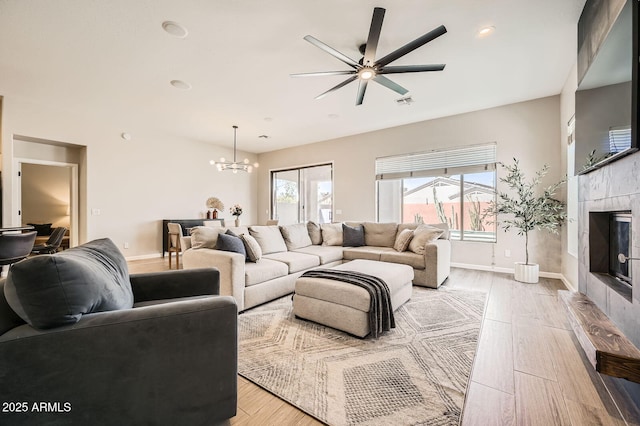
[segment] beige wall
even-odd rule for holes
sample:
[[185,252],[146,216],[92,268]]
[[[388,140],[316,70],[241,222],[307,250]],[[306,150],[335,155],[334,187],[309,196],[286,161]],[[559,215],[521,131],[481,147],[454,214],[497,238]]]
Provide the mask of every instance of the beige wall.
[[[208,164],[209,160],[232,156],[232,150],[208,143],[180,138],[174,135],[158,135],[154,129],[137,128],[134,116],[127,123],[113,122],[107,117],[80,110],[76,111],[60,110],[54,103],[46,105],[15,97],[3,97],[2,158],[3,202],[3,225],[15,225],[13,180],[14,136],[61,142],[86,147],[86,202],[80,213],[87,219],[81,226],[81,241],[110,236],[127,257],[134,257],[158,254],[161,249],[161,220],[165,218],[201,218],[205,211],[205,201],[210,196],[218,196],[228,208],[221,216],[231,220],[228,207],[236,203],[243,205],[245,213],[242,218],[245,223],[255,222],[257,218],[256,199],[257,175],[221,173]],[[119,137],[125,130],[133,135],[132,141],[125,141]],[[255,161],[256,155],[239,153]],[[92,209],[100,209],[100,215],[91,215]],[[129,249],[124,249],[124,242],[129,242]]]
[[[545,98],[464,114],[426,121],[344,138],[261,154],[259,158],[261,165],[258,174],[258,220],[262,222],[268,218],[269,200],[269,171],[277,169],[319,163],[334,162],[334,198],[335,220],[375,220],[375,183],[374,162],[377,157],[491,142],[497,142],[498,161],[510,162],[513,157],[520,159],[523,170],[531,176],[545,163],[552,167],[546,183],[552,183],[563,176],[563,167],[560,151],[560,96],[553,96]],[[499,231],[497,243],[454,242],[452,262],[462,264],[472,264],[480,267],[513,268],[513,261],[524,261],[524,240],[513,233]],[[532,261],[540,263],[541,271],[557,273],[561,271],[561,239],[557,236],[535,232],[530,246]],[[505,249],[511,250],[511,258],[505,257]]]

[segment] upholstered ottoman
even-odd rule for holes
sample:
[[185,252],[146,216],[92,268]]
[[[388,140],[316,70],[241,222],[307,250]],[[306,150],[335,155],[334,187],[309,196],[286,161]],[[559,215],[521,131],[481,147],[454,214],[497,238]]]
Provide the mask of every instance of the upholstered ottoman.
[[[366,290],[358,286],[326,278],[319,278],[299,277],[295,284],[295,293],[293,297],[293,312],[298,317],[337,329],[363,338],[370,332],[369,323],[370,295]],[[329,269],[336,270],[354,271],[378,277],[384,280],[389,288],[391,296],[391,303],[394,311],[410,299],[412,291],[412,283],[414,272],[412,266],[368,260],[354,260]]]

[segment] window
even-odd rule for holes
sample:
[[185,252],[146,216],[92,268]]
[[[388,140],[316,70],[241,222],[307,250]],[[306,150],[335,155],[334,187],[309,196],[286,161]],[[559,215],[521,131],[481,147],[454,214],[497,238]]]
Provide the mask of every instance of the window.
[[317,223],[330,223],[332,219],[332,200],[333,196],[332,169],[332,164],[319,165],[271,172],[272,212],[272,219],[278,219],[280,225],[284,225],[305,222],[311,220]]
[[613,154],[624,151],[631,148],[631,126],[623,126],[621,127],[613,127],[609,129],[609,152]]
[[378,221],[382,222],[449,223],[452,239],[496,242],[496,227],[491,222],[492,218],[484,213],[490,202],[495,201],[496,189],[495,144],[445,150],[376,159]]

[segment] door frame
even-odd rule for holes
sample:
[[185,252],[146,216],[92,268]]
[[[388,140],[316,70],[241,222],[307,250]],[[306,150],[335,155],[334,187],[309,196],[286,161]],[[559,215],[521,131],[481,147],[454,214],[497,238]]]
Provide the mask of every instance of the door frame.
[[13,204],[15,207],[12,213],[12,223],[22,225],[22,164],[32,164],[48,166],[69,168],[71,172],[70,187],[70,248],[79,245],[79,177],[79,165],[75,163],[58,162],[54,161],[15,157],[13,170],[15,174],[13,196]]

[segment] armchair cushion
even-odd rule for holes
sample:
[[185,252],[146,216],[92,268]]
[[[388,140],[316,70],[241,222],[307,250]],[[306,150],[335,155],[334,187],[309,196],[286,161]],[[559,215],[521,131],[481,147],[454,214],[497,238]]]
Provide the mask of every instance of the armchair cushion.
[[120,251],[110,239],[106,238],[93,241],[53,255],[43,255],[27,259],[13,265],[8,274],[4,290],[6,299],[11,308],[25,321],[35,328],[44,329],[75,323],[81,318],[83,314],[131,308],[133,304],[133,296],[126,262]]

